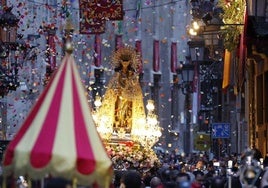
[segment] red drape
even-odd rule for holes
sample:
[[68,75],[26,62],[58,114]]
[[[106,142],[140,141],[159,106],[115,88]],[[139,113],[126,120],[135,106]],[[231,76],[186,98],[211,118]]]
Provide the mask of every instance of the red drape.
[[153,71],[158,72],[160,69],[160,62],[159,47],[159,40],[154,40],[153,47]]
[[96,34],[95,37],[95,50],[94,63],[96,67],[100,67],[101,65],[101,38],[99,34]]
[[176,73],[177,65],[177,44],[176,42],[172,42],[171,47],[171,60],[170,64],[171,62],[171,66],[170,68],[172,73]]
[[195,63],[194,67],[194,71],[193,86],[193,92],[198,92],[199,78],[199,64],[197,63]]
[[122,35],[116,35],[115,38],[115,46],[116,50],[122,47],[123,45]]

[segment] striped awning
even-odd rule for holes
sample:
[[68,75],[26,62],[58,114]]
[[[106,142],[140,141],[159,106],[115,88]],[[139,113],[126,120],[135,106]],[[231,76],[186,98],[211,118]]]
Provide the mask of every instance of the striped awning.
[[79,185],[88,185],[97,184],[102,187],[107,187],[111,181],[112,175],[112,163],[108,156],[95,127],[83,86],[72,54],[67,54],[63,59],[61,64],[42,93],[15,137],[10,143],[6,149],[3,161],[4,176],[12,175],[26,175],[33,179],[40,179],[48,175],[55,177],[62,177],[71,180],[76,180]]

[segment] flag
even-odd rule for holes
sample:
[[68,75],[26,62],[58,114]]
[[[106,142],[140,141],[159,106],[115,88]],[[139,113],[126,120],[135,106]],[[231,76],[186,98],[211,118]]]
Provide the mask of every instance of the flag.
[[230,78],[231,62],[231,55],[230,50],[229,52],[226,48],[224,58],[224,65],[223,76],[222,89],[225,90],[226,90],[230,83]]
[[121,0],[112,0],[114,1],[108,0],[80,0],[79,3],[80,11],[85,12],[87,12],[88,17],[86,18],[96,19],[115,20],[123,20],[123,1]]

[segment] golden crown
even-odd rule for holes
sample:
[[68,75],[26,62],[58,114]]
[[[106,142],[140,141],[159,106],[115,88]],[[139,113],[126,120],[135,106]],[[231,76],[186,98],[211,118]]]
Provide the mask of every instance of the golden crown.
[[135,70],[137,70],[140,65],[141,62],[139,53],[137,53],[136,49],[130,46],[124,46],[115,51],[112,55],[111,59],[111,63],[114,68],[120,67],[122,61],[130,61],[130,66]]

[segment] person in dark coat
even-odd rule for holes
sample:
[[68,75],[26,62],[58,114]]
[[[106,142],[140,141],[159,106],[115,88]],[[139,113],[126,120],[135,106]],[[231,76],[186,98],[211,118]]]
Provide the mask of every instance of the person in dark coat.
[[225,177],[217,176],[213,178],[211,182],[211,186],[209,187],[214,188],[225,188],[225,186],[227,182],[226,183],[226,178]]
[[161,179],[158,177],[156,176],[152,178],[150,182],[150,187],[153,188],[162,188],[163,186]]
[[69,181],[65,179],[61,178],[50,178],[46,180],[45,188],[70,188],[72,187],[72,183]]
[[130,170],[126,172],[122,177],[121,181],[120,188],[141,188],[142,186],[142,181],[141,174],[135,170]]

